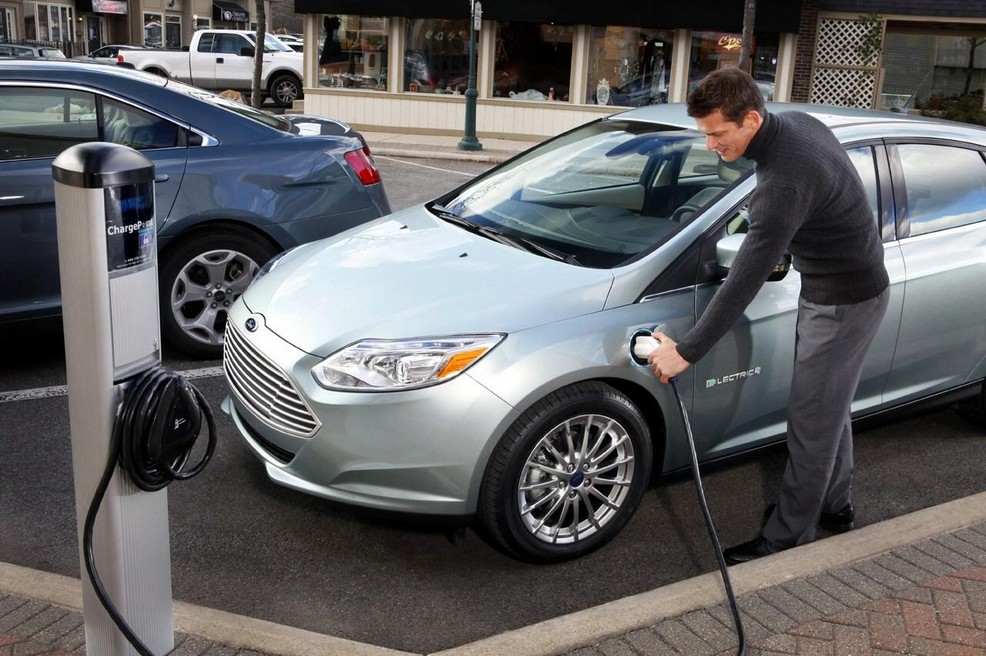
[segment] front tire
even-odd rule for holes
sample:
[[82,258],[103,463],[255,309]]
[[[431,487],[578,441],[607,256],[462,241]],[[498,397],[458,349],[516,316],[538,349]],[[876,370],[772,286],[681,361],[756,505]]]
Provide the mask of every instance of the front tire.
[[294,101],[301,96],[301,83],[297,78],[289,74],[279,74],[271,82],[269,88],[269,95],[279,107],[286,108],[293,106]]
[[246,289],[262,265],[281,249],[266,239],[250,234],[227,229],[193,232],[165,253],[159,273],[159,291],[162,337],[172,347],[190,356],[203,359],[217,359],[221,357],[228,310],[232,304]]
[[652,466],[652,446],[648,426],[638,409],[625,394],[602,382],[579,383],[545,396],[515,421],[494,450],[480,491],[479,518],[493,538],[516,557],[533,562],[558,562],[582,556],[602,546],[620,532],[636,509],[649,483]]

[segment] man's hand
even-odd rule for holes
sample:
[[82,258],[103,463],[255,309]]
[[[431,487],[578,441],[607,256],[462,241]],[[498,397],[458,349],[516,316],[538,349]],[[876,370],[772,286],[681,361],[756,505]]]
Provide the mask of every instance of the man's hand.
[[662,332],[655,332],[652,336],[661,344],[648,357],[648,362],[654,373],[662,383],[668,383],[670,379],[685,371],[691,364],[680,356],[676,349],[676,342]]

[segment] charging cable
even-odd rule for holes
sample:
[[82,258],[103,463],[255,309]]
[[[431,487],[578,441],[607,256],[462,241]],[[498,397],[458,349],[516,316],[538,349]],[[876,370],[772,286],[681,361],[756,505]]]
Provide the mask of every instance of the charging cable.
[[[161,490],[175,480],[184,480],[199,474],[212,458],[217,443],[214,417],[204,396],[178,372],[158,366],[150,369],[124,383],[127,389],[118,410],[111,438],[109,457],[85,518],[83,534],[83,550],[86,569],[97,597],[116,626],[141,656],[155,656],[127,623],[109,597],[98,574],[93,553],[93,529],[98,512],[118,463],[138,488],[150,492]],[[191,451],[200,433],[203,417],[207,426],[208,440],[205,453],[196,465],[186,470]]]
[[[708,532],[713,545],[735,626],[738,640],[738,656],[744,656],[746,643],[743,625],[720,542],[707,503],[701,478],[696,448],[692,430],[686,407],[677,387],[677,377],[672,377],[669,381],[680,411],[690,449],[692,471],[700,506],[702,510]],[[641,364],[647,364],[649,354],[661,344],[657,339],[648,334],[639,334],[634,337],[632,345],[634,360]]]

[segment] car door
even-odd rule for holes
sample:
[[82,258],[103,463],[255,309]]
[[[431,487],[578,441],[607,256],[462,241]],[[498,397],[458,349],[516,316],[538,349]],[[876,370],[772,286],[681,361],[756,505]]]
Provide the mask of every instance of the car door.
[[252,48],[253,44],[242,35],[235,34],[216,34],[214,43],[215,65],[215,89],[244,89],[249,88],[252,80],[254,67],[254,57],[241,55],[243,48]]
[[[694,396],[693,425],[704,458],[723,455],[753,444],[773,441],[786,433],[787,404],[793,365],[798,298],[800,293],[800,275],[792,268],[782,280],[766,282],[735,326],[692,368]],[[879,226],[884,237],[885,261],[892,282],[890,308],[867,357],[853,406],[854,414],[880,406],[892,360],[901,304],[903,300],[903,267],[898,246],[891,230],[884,227],[893,222],[892,201],[885,150],[878,144],[857,144],[847,150],[863,182],[874,218],[875,229]],[[703,247],[703,259],[714,259],[715,243],[728,233],[745,232],[744,201],[736,205]],[[700,316],[708,306],[719,284],[701,284],[696,289],[696,316]]]
[[986,353],[986,247],[986,162],[982,151],[960,144],[945,142],[900,142],[889,145],[898,205],[904,209],[897,229],[907,277],[905,301],[901,318],[900,335],[888,386],[888,400],[899,402],[950,389],[984,376],[983,358]]
[[0,316],[7,319],[31,318],[56,314],[60,305],[56,227],[52,165],[55,158],[69,146],[103,139],[127,145],[140,151],[155,164],[155,209],[159,224],[165,220],[174,202],[184,173],[187,148],[182,145],[182,130],[172,122],[123,102],[76,89],[7,85],[0,88],[0,259],[4,264],[4,284],[0,286]]

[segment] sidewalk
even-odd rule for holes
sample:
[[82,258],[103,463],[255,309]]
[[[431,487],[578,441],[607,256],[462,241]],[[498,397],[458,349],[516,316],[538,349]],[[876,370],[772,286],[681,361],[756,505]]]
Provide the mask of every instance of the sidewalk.
[[386,156],[442,159],[479,162],[494,164],[502,162],[520,152],[536,145],[538,141],[523,141],[493,138],[480,138],[481,150],[475,151],[462,150],[457,148],[462,136],[419,135],[396,133],[372,132],[362,132],[373,154]]
[[[748,640],[747,654],[769,656],[782,654],[986,656],[986,492],[818,541],[730,569]],[[716,656],[736,653],[736,638],[717,571],[644,593],[439,652],[436,656],[662,656],[667,655]],[[0,563],[0,656],[85,654],[79,580]],[[176,656],[411,656],[403,652],[355,642],[206,608],[175,602]]]

